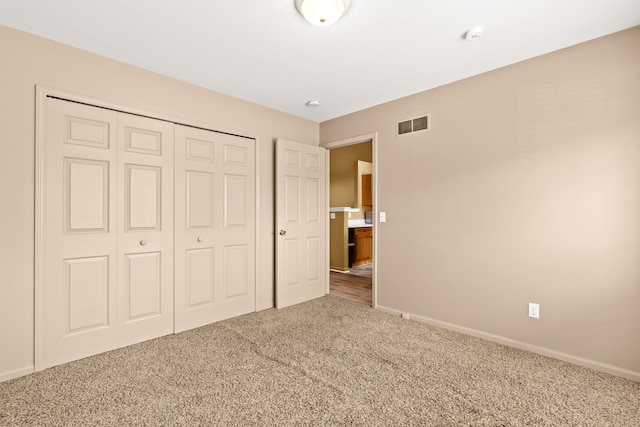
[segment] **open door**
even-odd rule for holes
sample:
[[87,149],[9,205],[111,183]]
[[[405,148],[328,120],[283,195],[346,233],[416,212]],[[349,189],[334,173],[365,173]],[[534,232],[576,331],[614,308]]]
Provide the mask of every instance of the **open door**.
[[286,140],[278,139],[276,143],[276,308],[282,308],[326,295],[327,256],[326,251],[326,226],[328,210],[326,200],[326,149]]

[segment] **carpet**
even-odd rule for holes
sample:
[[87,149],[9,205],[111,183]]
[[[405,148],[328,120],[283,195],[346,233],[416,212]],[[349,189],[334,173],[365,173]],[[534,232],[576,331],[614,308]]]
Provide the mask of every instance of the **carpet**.
[[331,295],[284,309],[262,311],[90,357],[0,384],[0,425],[111,426],[129,425],[182,426],[489,426],[640,426],[640,383],[425,324],[402,319],[354,302]]

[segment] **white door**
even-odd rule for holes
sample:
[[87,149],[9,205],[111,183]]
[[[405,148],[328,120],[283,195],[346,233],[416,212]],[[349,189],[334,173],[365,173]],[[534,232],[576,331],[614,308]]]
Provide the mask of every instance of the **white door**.
[[42,230],[42,291],[37,305],[41,310],[41,324],[37,325],[36,366],[38,370],[115,348],[117,341],[117,227],[116,223],[117,151],[117,112],[49,98],[46,102],[43,130],[45,142],[41,148],[42,164],[42,204],[39,215],[40,226]]
[[326,202],[326,149],[285,140],[278,138],[276,148],[276,307],[281,308],[323,296],[326,292],[326,275],[328,269],[326,255],[326,221],[328,209]]
[[42,230],[42,249],[41,294],[37,295],[40,322],[37,326],[36,365],[37,370],[173,332],[173,124],[115,112],[110,110],[49,98],[46,102],[44,114],[44,144],[40,147],[43,167],[41,184],[42,205],[38,214],[39,226]]
[[175,180],[175,331],[179,332],[228,318],[255,311],[255,140],[184,126],[176,125]]
[[124,346],[172,333],[174,320],[173,311],[173,180],[174,124],[149,118],[119,113],[118,118],[118,285],[119,289],[118,308],[118,347]]

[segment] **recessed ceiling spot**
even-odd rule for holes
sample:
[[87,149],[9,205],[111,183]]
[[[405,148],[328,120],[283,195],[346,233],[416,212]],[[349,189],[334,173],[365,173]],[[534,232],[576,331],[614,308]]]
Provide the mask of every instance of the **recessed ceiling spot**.
[[479,26],[478,26],[470,28],[466,33],[464,37],[468,40],[475,40],[480,38],[483,34],[483,28]]
[[316,100],[309,100],[306,104],[306,106],[311,107],[318,107],[320,106],[320,102]]

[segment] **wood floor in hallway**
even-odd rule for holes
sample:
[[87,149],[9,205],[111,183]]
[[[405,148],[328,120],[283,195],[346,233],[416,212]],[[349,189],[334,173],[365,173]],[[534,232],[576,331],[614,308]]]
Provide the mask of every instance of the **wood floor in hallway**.
[[340,272],[330,271],[330,293],[334,295],[360,302],[372,306],[372,264],[353,268],[348,272]]

